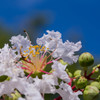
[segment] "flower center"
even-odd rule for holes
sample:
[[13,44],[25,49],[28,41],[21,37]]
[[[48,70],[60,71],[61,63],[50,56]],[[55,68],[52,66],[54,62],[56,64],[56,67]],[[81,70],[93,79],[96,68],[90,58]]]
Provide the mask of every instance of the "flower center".
[[[45,46],[42,47],[38,45],[34,45],[36,46],[30,46],[28,50],[25,50],[23,54],[22,55],[23,60],[20,62],[22,65],[22,67],[21,68],[25,70],[25,72],[29,73],[29,76],[34,73],[39,73],[44,72],[42,73],[51,74],[48,72],[44,71],[44,70],[46,66],[47,65],[51,63],[52,63],[52,56],[51,58],[52,53],[49,52],[48,49],[45,49]],[[49,57],[49,59],[48,63],[47,61]]]

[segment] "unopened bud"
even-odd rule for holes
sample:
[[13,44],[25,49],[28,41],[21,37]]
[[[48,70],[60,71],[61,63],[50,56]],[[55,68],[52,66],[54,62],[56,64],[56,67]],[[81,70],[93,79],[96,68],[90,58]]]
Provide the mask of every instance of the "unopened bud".
[[74,77],[78,77],[81,76],[81,72],[83,71],[79,70],[76,70],[74,73]]
[[77,77],[76,81],[75,79],[75,84],[76,88],[82,89],[83,88],[86,86],[88,81],[87,80],[84,76],[80,76],[82,77]]
[[83,96],[84,100],[94,100],[92,99],[97,97],[99,93],[99,89],[95,86],[88,85],[87,87],[86,85],[85,91],[84,89]]
[[100,82],[95,81],[91,83],[92,86],[96,86],[99,90],[100,88]]
[[94,58],[93,57],[90,53],[86,52],[82,54],[81,54],[79,58],[79,62],[80,66],[85,67],[91,66],[94,62]]
[[95,73],[99,72],[99,68],[95,67],[97,68],[93,68],[93,69]]
[[62,65],[66,65],[67,63],[62,60],[59,60]]
[[99,65],[98,63],[97,68],[100,67],[100,63]]
[[70,70],[66,69],[66,71],[69,76],[69,77],[73,77],[72,73],[68,71]]
[[100,75],[98,75],[99,76],[95,79],[100,82]]

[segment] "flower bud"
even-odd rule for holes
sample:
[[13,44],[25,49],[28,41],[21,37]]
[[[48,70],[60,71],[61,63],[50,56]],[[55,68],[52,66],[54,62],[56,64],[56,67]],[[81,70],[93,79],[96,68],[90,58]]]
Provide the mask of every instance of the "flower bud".
[[99,72],[99,68],[94,68],[93,67],[94,73],[98,73]]
[[86,85],[85,91],[84,89],[83,96],[84,100],[92,100],[97,97],[99,93],[99,89],[95,86],[88,85],[87,87]]
[[98,75],[99,76],[95,79],[100,82],[100,75]]
[[62,60],[59,60],[62,65],[66,65],[67,63]]
[[78,77],[81,76],[81,72],[83,71],[79,70],[76,70],[74,73],[74,77]]
[[66,69],[66,71],[69,76],[69,77],[73,77],[72,73],[68,71],[70,70]]
[[100,82],[94,81],[91,83],[91,86],[96,86],[99,90],[100,88]]
[[90,53],[86,52],[82,54],[81,54],[79,58],[79,62],[80,66],[85,67],[91,66],[94,62],[94,58],[93,57]]
[[98,64],[97,67],[100,67],[100,64]]
[[99,68],[97,67],[100,67],[100,64],[99,64],[95,66],[94,65],[93,69],[95,72],[95,73],[99,72]]
[[10,97],[6,95],[4,96],[4,100],[18,100],[21,96],[21,95],[16,89],[12,94],[11,92],[11,97]]
[[81,77],[77,77],[76,81],[75,79],[75,84],[76,88],[82,89],[83,88],[86,86],[88,81],[87,80],[84,76],[79,76]]

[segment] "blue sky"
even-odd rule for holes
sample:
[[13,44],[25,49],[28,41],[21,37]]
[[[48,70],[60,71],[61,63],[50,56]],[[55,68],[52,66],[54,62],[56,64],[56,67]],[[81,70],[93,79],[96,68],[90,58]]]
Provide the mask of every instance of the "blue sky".
[[[91,53],[95,56],[96,56],[100,57],[100,17],[100,0],[2,0],[0,3],[0,19],[1,25],[3,25],[15,31],[23,29],[26,20],[28,20],[31,16],[35,16],[38,13],[45,13],[45,16],[50,19],[51,19],[51,23],[45,29],[59,31],[62,33],[63,37],[64,40],[69,39],[69,40],[73,40],[78,33],[78,39],[77,37],[76,41],[81,40],[83,45],[84,51],[87,51]],[[44,31],[45,33],[45,30]]]

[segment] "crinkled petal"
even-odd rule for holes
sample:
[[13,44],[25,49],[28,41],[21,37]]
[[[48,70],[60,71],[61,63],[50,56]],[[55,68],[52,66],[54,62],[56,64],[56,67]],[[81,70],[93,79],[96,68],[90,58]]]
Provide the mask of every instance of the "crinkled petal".
[[67,82],[67,83],[70,82],[70,79],[68,75],[65,70],[65,69],[67,65],[63,65],[59,62],[57,61],[53,61],[54,65],[53,63],[52,68],[54,70],[52,74],[57,77]]
[[78,96],[79,95],[83,94],[82,93],[81,91],[73,92],[73,91],[69,85],[65,83],[62,82],[60,85],[60,88],[55,91],[59,94],[61,95],[59,96],[61,96],[63,100],[80,100]]
[[11,43],[15,49],[15,51],[17,51],[19,55],[20,53],[20,48],[22,47],[21,51],[22,49],[22,52],[27,49],[29,48],[31,41],[27,39],[28,38],[20,35],[16,36],[12,36],[12,38],[10,40]]

